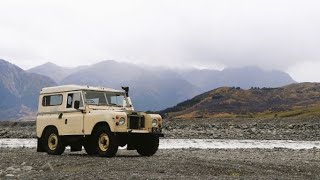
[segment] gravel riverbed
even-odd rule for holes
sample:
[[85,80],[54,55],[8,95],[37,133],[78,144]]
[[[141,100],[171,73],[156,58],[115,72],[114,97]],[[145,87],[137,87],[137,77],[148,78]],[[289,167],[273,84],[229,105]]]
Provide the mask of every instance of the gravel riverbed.
[[35,149],[28,148],[12,149],[1,148],[0,151],[0,179],[105,179],[318,179],[320,176],[320,149],[302,150],[276,149],[235,149],[231,150],[213,149],[204,150],[196,149],[159,150],[153,157],[141,157],[134,151],[119,150],[117,156],[113,158],[104,158],[88,156],[85,152],[79,152],[73,153],[66,151],[62,156],[54,156],[43,153],[37,153]]
[[[298,150],[278,148],[268,149],[195,149],[191,148],[185,149],[160,149],[153,157],[140,157],[136,151],[119,150],[115,158],[101,158],[88,156],[84,151],[72,153],[67,150],[62,156],[51,156],[44,153],[37,153],[35,148],[0,148],[0,179],[320,179],[320,149],[315,148]],[[181,120],[165,119],[163,128],[166,138],[181,139],[187,139],[191,138],[200,139],[284,139],[311,141],[320,140],[320,119],[301,120],[297,119],[239,119],[203,119]],[[35,138],[35,122],[0,122],[0,138]]]

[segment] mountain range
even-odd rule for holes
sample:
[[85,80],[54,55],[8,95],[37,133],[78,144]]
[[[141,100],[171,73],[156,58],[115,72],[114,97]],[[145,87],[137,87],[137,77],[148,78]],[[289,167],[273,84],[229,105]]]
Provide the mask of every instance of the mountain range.
[[198,70],[198,69],[186,71],[182,73],[180,73],[182,77],[191,83],[198,87],[200,87],[202,92],[208,91],[220,87],[227,86],[231,86],[240,87],[246,89],[253,87],[278,87],[290,84],[295,82],[288,74],[281,71],[273,70],[267,71],[256,67],[248,66],[249,67],[235,68],[228,68],[221,71],[204,69],[205,70]]
[[[199,92],[199,89],[183,79],[178,77],[170,72],[163,71],[160,73],[131,64],[125,63],[119,63],[115,61],[104,61],[76,71],[60,67],[54,69],[59,69],[62,71],[56,71],[53,75],[57,76],[66,75],[65,71],[69,71],[67,76],[57,83],[62,85],[67,84],[73,84],[108,87],[117,89],[121,89],[121,86],[130,86],[130,94],[133,102],[137,110],[158,110],[163,109],[178,102],[185,100],[185,98],[191,98]],[[32,68],[27,72],[36,72],[34,73],[45,72],[41,69],[47,69],[47,66]],[[50,77],[51,74],[42,73]],[[53,65],[46,63],[51,66]]]
[[74,84],[109,87],[119,89],[123,86],[130,86],[130,95],[133,101],[136,110],[143,111],[147,110],[156,111],[164,109],[191,98],[199,94],[221,86],[232,86],[244,88],[257,87],[278,87],[296,82],[287,74],[280,71],[266,71],[256,67],[249,67],[230,69],[225,69],[221,71],[213,70],[204,70],[194,69],[186,70],[155,67],[149,67],[109,60],[86,66],[81,66],[72,68],[62,67],[49,62],[25,71],[18,67],[4,60],[1,60],[0,69],[0,94],[3,98],[0,103],[0,111],[1,119],[7,119],[21,117],[28,112],[34,113],[36,111],[38,99],[38,94],[41,88],[47,86],[70,84]]
[[28,70],[30,72],[48,76],[53,79],[59,84],[75,84],[110,87],[118,89],[122,86],[129,86],[131,90],[130,94],[137,110],[160,110],[174,105],[180,102],[193,97],[196,95],[221,86],[238,86],[242,88],[259,87],[277,87],[296,82],[287,74],[280,71],[267,71],[254,67],[247,67],[235,69],[226,69],[221,71],[213,70],[201,70],[197,69],[185,70],[179,70],[155,67],[145,67],[133,64],[113,61],[113,60],[104,61],[88,66],[84,66],[72,68],[61,67],[51,63],[47,63]]

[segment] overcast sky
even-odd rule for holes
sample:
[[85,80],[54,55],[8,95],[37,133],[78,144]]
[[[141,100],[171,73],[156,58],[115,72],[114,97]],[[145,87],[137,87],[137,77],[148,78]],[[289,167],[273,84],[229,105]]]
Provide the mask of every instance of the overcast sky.
[[226,67],[258,66],[267,69],[279,69],[287,72],[297,81],[320,81],[320,1],[316,0],[195,0],[115,0],[88,1],[76,0],[0,0],[0,59],[5,59],[25,69],[50,61],[62,66],[75,66],[94,63],[104,60],[111,60],[122,61],[156,66],[212,68],[219,69]]

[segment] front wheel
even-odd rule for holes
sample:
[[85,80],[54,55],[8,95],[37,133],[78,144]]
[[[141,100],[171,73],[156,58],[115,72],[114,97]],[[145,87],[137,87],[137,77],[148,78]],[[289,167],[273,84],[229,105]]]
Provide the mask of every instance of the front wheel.
[[144,137],[143,137],[141,142],[139,146],[137,148],[137,152],[142,156],[150,156],[154,155],[157,151],[159,146],[159,137],[154,135],[149,135]]
[[97,155],[98,151],[97,153],[97,149],[94,144],[94,140],[92,136],[90,135],[91,136],[86,136],[84,142],[84,148],[88,155],[93,156],[93,155]]
[[94,135],[94,146],[97,151],[98,156],[105,157],[111,157],[115,156],[118,150],[118,145],[116,139],[116,138],[109,128],[101,126],[101,127],[98,128]]
[[65,146],[63,145],[62,138],[58,135],[58,131],[54,128],[50,128],[45,131],[44,141],[46,145],[45,150],[46,148],[47,153],[51,155],[61,155],[65,150]]

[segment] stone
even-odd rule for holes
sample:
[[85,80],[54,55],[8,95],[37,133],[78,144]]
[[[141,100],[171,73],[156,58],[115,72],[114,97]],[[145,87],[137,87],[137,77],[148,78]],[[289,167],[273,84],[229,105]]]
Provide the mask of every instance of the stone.
[[294,126],[294,124],[291,124],[287,127],[290,129],[294,129],[295,124]]
[[47,163],[40,168],[41,170],[48,171],[53,171],[54,170],[51,164],[49,162]]
[[33,167],[31,166],[24,166],[23,165],[22,170],[27,171],[29,171],[33,169]]
[[30,170],[32,171],[28,171],[28,173],[33,174],[34,174],[39,172],[35,170]]
[[14,177],[14,175],[12,174],[8,174],[4,177]]
[[14,171],[16,169],[13,167],[9,167],[5,170],[8,171]]
[[13,171],[16,173],[22,171],[20,170],[22,169],[18,168]]
[[26,165],[26,162],[24,162],[20,165],[22,166]]

